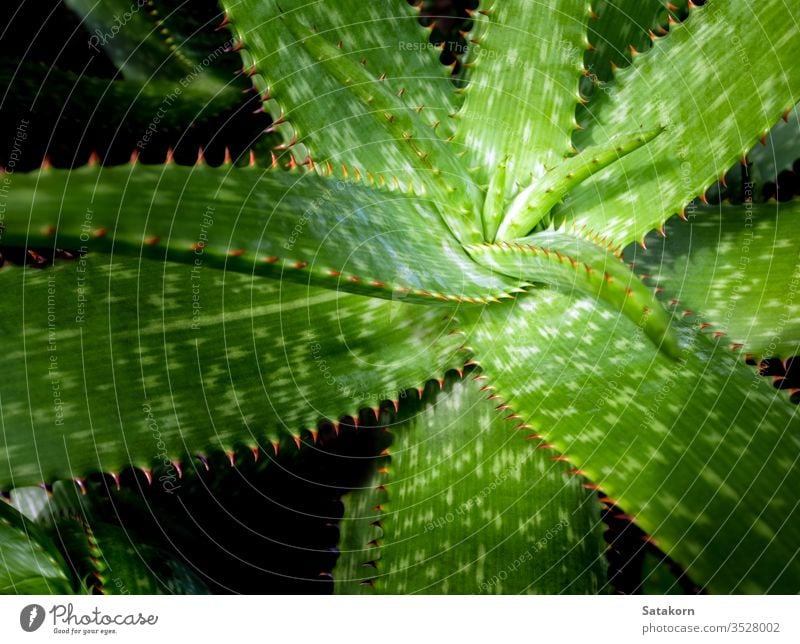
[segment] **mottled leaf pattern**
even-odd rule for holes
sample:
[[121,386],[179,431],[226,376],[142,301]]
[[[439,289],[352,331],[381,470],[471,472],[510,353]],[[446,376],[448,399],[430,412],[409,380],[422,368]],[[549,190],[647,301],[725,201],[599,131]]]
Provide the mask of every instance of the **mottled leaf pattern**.
[[450,592],[484,594],[532,593],[594,593],[604,586],[603,543],[599,528],[598,502],[594,494],[582,487],[582,479],[566,472],[570,467],[556,458],[543,442],[506,417],[509,413],[484,400],[489,395],[479,379],[455,382],[442,393],[430,391],[424,406],[406,405],[399,422],[391,427],[394,440],[369,487],[346,496],[345,535],[359,535],[365,541],[345,540],[348,550],[334,573],[339,592],[358,590],[394,594]]
[[592,300],[551,291],[519,298],[515,306],[489,311],[467,336],[501,404],[505,404],[596,484],[642,527],[666,553],[687,568],[688,574],[716,592],[795,592],[800,590],[800,563],[795,557],[800,513],[793,491],[800,483],[797,461],[800,445],[800,413],[786,398],[730,353],[725,344],[715,344],[698,332],[682,328],[682,357],[678,362],[669,360],[615,314],[597,307]]
[[[798,481],[799,410],[741,360],[741,352],[786,356],[797,350],[797,205],[701,208],[695,200],[796,105],[800,91],[796,23],[782,0],[679,3],[682,22],[646,31],[676,7],[652,1],[599,0],[592,9],[582,0],[485,0],[473,11],[462,101],[407,1],[221,0],[233,52],[241,51],[242,80],[251,79],[279,139],[270,167],[128,166],[21,174],[11,162],[0,186],[0,241],[16,260],[0,265],[4,362],[0,374],[0,490],[68,478],[73,497],[88,474],[138,467],[145,478],[195,456],[203,464],[251,449],[254,457],[304,457],[328,441],[317,423],[372,408],[387,431],[373,430],[375,466],[365,484],[347,494],[336,585],[338,592],[593,592],[605,589],[597,487],[701,586],[712,592],[800,592]],[[71,563],[72,583],[50,537],[0,502],[0,583],[5,591],[203,591],[205,584],[179,566],[152,570],[147,559],[164,557],[87,515],[81,503],[51,517]],[[217,65],[195,65],[205,48],[189,37],[195,14],[160,15],[157,1],[133,12],[128,30],[105,49],[127,83],[146,83],[145,103],[193,79],[174,116],[183,123],[189,101],[210,105],[232,89]],[[756,183],[787,167],[796,122],[791,119],[752,154]],[[45,491],[15,490],[10,501],[38,522],[53,507]],[[107,24],[126,4],[68,1],[90,26]],[[665,243],[649,234],[690,203],[689,222],[668,222]],[[71,77],[61,76],[47,96],[57,103]],[[78,81],[90,98],[98,89]],[[627,247],[644,239],[649,251]]]
[[148,257],[194,265],[199,257],[204,265],[252,275],[262,275],[385,298],[428,302],[491,301],[514,291],[518,285],[474,264],[446,228],[432,202],[399,189],[369,185],[366,177],[357,180],[300,171],[294,173],[256,168],[222,168],[174,166],[157,167],[138,165],[109,168],[86,167],[71,172],[50,170],[15,176],[6,207],[4,243],[35,247],[52,247]]
[[664,303],[685,315],[693,315],[699,325],[708,325],[705,332],[716,335],[724,334],[724,340],[745,353],[763,357],[788,357],[800,353],[800,250],[797,245],[800,234],[800,202],[712,207],[695,211],[690,221],[672,220],[666,227],[666,239],[656,234],[647,237],[647,251],[634,245],[626,250],[626,260],[634,264],[637,272],[645,277],[646,283],[663,291]]
[[675,357],[679,354],[677,337],[670,327],[669,317],[655,297],[617,257],[601,247],[573,236],[551,231],[544,231],[512,243],[504,242],[467,247],[473,257],[482,264],[508,276],[549,285],[568,293],[573,292],[587,295],[597,302],[603,302],[629,319],[631,323],[638,325],[651,340],[668,355]]

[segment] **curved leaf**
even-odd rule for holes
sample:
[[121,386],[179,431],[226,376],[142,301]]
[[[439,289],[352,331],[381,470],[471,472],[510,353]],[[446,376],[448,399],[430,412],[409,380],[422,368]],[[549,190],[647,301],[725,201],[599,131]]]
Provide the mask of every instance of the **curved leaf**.
[[514,243],[485,244],[465,247],[477,261],[503,274],[517,278],[547,284],[565,291],[585,294],[597,300],[602,300],[614,310],[619,311],[635,324],[659,347],[672,357],[679,355],[677,337],[670,327],[669,317],[655,297],[617,257],[599,246],[572,236],[552,231],[543,231]]
[[[625,157],[620,163],[591,177],[575,189],[555,220],[568,231],[592,235],[601,232],[620,246],[639,240],[687,205],[722,176],[778,120],[783,112],[794,105],[800,92],[800,68],[793,63],[800,55],[800,46],[783,0],[766,0],[757,6],[744,2],[709,2],[693,12],[685,22],[673,25],[668,36],[656,41],[651,51],[637,57],[633,65],[618,72],[615,83],[592,108],[586,136],[576,137],[580,146],[601,141],[633,123],[643,128],[665,126],[666,130],[655,142]],[[734,76],[722,71],[736,69]]]
[[800,560],[797,556],[800,510],[793,491],[800,485],[800,410],[726,349],[687,329],[682,329],[682,360],[671,362],[616,315],[598,307],[589,299],[547,291],[519,299],[515,306],[489,309],[468,333],[468,341],[500,399],[600,487],[655,540],[656,545],[685,568],[691,579],[715,592],[790,593],[800,591]]
[[[543,443],[526,431],[516,431],[506,412],[483,400],[488,394],[472,381],[454,383],[446,392],[427,397],[424,405],[406,404],[399,422],[391,428],[394,439],[383,473],[377,472],[373,483],[383,487],[377,490],[367,487],[345,497],[346,514],[343,520],[344,549],[334,574],[339,593],[366,590],[391,594],[426,593],[508,594],[513,593],[594,593],[604,585],[603,543],[599,528],[599,505],[594,494],[581,486],[581,479],[567,473],[568,467],[550,454]],[[370,538],[359,543],[349,535]]]

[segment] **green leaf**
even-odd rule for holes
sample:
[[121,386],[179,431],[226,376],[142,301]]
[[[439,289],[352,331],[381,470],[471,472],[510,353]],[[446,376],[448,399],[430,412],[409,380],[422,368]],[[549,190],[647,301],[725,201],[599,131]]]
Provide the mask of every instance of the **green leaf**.
[[118,256],[146,257],[282,279],[395,300],[435,302],[493,301],[517,290],[518,285],[474,264],[443,223],[433,202],[401,190],[379,187],[380,176],[345,180],[314,173],[227,167],[144,166],[137,164],[112,168],[85,167],[71,172],[50,170],[10,176],[2,243],[33,248],[56,247],[85,252],[108,252]]
[[695,313],[697,321],[708,328],[706,333],[725,336],[725,341],[759,357],[789,357],[800,352],[800,255],[796,243],[800,236],[800,201],[698,209],[688,223],[677,219],[667,222],[666,238],[651,234],[646,240],[647,250],[632,246],[625,250],[626,261],[633,263],[638,273],[646,276],[649,284],[663,290],[664,299],[683,312]]
[[670,361],[616,315],[599,307],[590,299],[545,291],[518,299],[515,306],[490,309],[468,334],[467,340],[501,403],[540,433],[655,539],[654,543],[686,569],[689,577],[714,592],[765,592],[794,593],[800,590],[800,561],[795,557],[800,528],[800,511],[793,500],[800,481],[800,470],[796,466],[800,440],[800,410],[726,349],[683,327],[682,360]]
[[71,594],[72,590],[66,570],[66,565],[52,542],[42,531],[6,502],[0,501],[0,567],[0,594]]
[[[472,42],[468,56],[469,78],[463,107],[458,114],[456,143],[466,148],[465,162],[473,169],[477,181],[486,186],[501,163],[507,163],[505,197],[510,197],[559,163],[572,151],[571,138],[578,95],[578,82],[581,75],[588,7],[582,0],[568,0],[533,2],[525,0],[491,1],[481,3],[480,11],[474,12],[475,25],[470,36]],[[500,220],[483,222],[491,240]]]
[[[394,436],[386,475],[378,471],[373,482],[384,486],[386,499],[380,503],[381,490],[365,489],[347,496],[342,557],[334,573],[339,592],[371,588],[378,592],[394,594],[419,593],[594,593],[604,585],[603,543],[599,528],[599,505],[594,494],[581,486],[581,478],[566,473],[569,468],[526,431],[518,431],[506,412],[486,402],[480,382],[465,381],[448,386],[445,392],[428,397],[425,405],[409,405],[401,411],[401,422],[390,428]],[[378,547],[369,541],[355,542],[353,535],[372,540],[379,531]]]
[[[665,126],[667,130],[651,144],[625,157],[620,163],[597,174],[576,188],[556,219],[566,230],[590,236],[600,232],[620,246],[640,239],[684,207],[722,176],[796,101],[800,91],[800,67],[792,63],[800,56],[800,44],[787,18],[785,3],[780,0],[767,0],[756,6],[741,2],[711,2],[694,10],[684,23],[673,25],[669,35],[657,41],[649,52],[638,57],[631,67],[619,71],[614,85],[593,106],[586,136],[575,137],[581,146],[601,141],[634,125],[642,128]],[[735,75],[721,70],[736,70]]]
[[669,567],[669,563],[662,559],[657,558],[653,553],[648,552],[643,556],[642,569],[642,583],[641,588],[642,594],[655,595],[680,595],[684,594],[682,590],[678,579]]
[[592,5],[593,11],[592,19],[588,24],[588,39],[591,45],[585,56],[585,66],[591,80],[600,85],[613,79],[615,67],[624,67],[630,65],[634,56],[630,48],[639,53],[646,51],[651,45],[650,31],[666,13],[664,0],[600,0]]
[[497,231],[497,238],[501,240],[510,240],[525,236],[542,224],[552,208],[575,186],[587,178],[618,161],[624,156],[645,145],[664,130],[658,129],[633,134],[618,135],[599,145],[591,147],[564,161],[516,196],[505,213]]
[[[299,0],[277,3],[247,0],[223,2],[233,27],[245,45],[243,56],[246,68],[253,67],[255,86],[265,99],[265,108],[276,117],[276,127],[285,140],[281,148],[290,153],[294,163],[319,163],[327,162],[391,176],[410,177],[423,184],[440,203],[452,231],[461,239],[477,239],[481,237],[480,223],[471,219],[471,208],[478,201],[479,190],[471,181],[451,145],[436,132],[453,111],[453,86],[429,45],[428,32],[418,24],[418,13],[402,0],[373,4],[367,11],[363,4],[350,0],[333,5]],[[332,112],[332,103],[341,107]]]
[[0,404],[3,409],[0,448],[0,489],[62,478],[82,477],[93,471],[117,472],[128,463],[147,469],[155,463],[169,468],[173,462],[212,449],[229,451],[236,445],[277,447],[282,437],[299,437],[302,429],[315,430],[318,420],[356,414],[360,408],[375,406],[447,369],[461,367],[468,358],[457,335],[448,335],[454,324],[441,308],[381,300],[227,272],[202,266],[92,254],[45,270],[11,267],[0,269],[0,290],[14,304],[0,320],[0,334],[4,339],[6,366],[0,373]]
[[661,305],[636,276],[615,256],[600,246],[573,236],[551,231],[543,231],[514,243],[503,242],[465,247],[476,261],[505,275],[549,285],[565,291],[585,294],[597,301],[602,300],[614,310],[619,311],[635,324],[659,347],[672,357],[679,355],[677,338],[671,329],[669,317]]

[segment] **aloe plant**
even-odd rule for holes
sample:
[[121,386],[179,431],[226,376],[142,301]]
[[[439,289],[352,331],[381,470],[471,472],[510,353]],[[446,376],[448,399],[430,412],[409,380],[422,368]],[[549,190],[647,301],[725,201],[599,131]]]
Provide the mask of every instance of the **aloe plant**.
[[[486,1],[470,12],[468,46],[458,78],[442,63],[416,8],[404,2],[220,0],[230,44],[272,123],[263,137],[273,150],[211,167],[201,154],[194,165],[140,163],[17,172],[10,165],[3,178],[0,244],[41,259],[44,269],[19,260],[0,269],[5,304],[0,326],[6,360],[0,374],[0,489],[14,490],[0,520],[6,591],[206,592],[206,580],[153,544],[145,554],[125,547],[127,537],[101,518],[88,478],[102,472],[111,488],[131,466],[167,499],[190,494],[186,477],[220,458],[239,469],[244,455],[270,468],[289,452],[301,459],[326,448],[320,432],[359,425],[372,445],[363,479],[346,485],[338,558],[332,572],[336,592],[591,593],[608,591],[601,501],[697,585],[713,593],[800,591],[797,502],[800,423],[792,393],[773,388],[751,365],[756,360],[793,357],[800,341],[800,213],[795,202],[762,201],[748,175],[734,169],[765,138],[759,162],[768,181],[797,151],[798,45],[784,2],[708,1],[703,7],[637,0]],[[228,109],[239,91],[203,59],[207,51],[163,26],[181,16],[150,9],[133,13],[113,38],[96,38],[129,86],[146,95],[142,137],[150,131],[147,108],[186,84],[168,118],[185,125],[193,111]],[[68,2],[97,35],[128,7],[128,2]],[[734,174],[745,198],[712,205],[707,196]],[[157,572],[140,560],[166,561]]]

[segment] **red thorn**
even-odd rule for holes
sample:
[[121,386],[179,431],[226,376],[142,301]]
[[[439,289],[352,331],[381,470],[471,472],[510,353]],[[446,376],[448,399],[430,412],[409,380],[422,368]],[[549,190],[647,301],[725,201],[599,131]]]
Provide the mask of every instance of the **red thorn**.
[[221,30],[225,28],[230,24],[230,20],[227,14],[225,14],[221,23],[215,27],[215,31],[217,31]]

